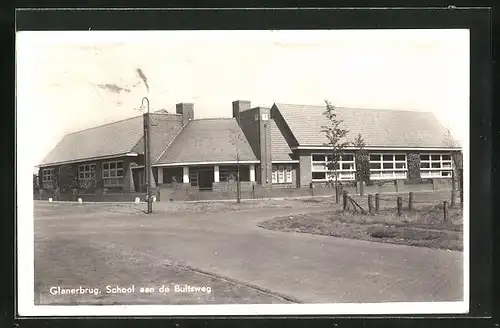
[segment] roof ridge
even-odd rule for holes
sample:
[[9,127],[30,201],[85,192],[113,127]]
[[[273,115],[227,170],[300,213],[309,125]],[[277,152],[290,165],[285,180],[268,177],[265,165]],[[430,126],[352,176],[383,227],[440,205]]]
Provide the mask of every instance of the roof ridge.
[[190,120],[193,121],[210,120],[233,120],[236,118],[230,117],[214,117],[210,118],[201,118]]
[[181,128],[179,131],[166,147],[164,149],[156,159],[154,162],[156,164],[162,157],[168,149],[180,134],[184,129],[191,121],[192,120],[188,120]]
[[91,127],[76,131],[64,134],[66,135],[70,135],[86,131],[102,127],[118,123],[134,119],[140,118],[143,115],[139,115],[137,116],[131,117],[103,124]]
[[[428,113],[435,114],[435,113],[429,110],[404,109],[400,109],[378,108],[362,108],[358,107],[338,106],[334,105],[336,108],[347,109],[361,110],[378,111],[383,111],[404,112],[409,112],[424,113]],[[280,103],[273,103],[279,108],[280,105],[291,106],[316,107],[325,107],[325,105],[318,105],[302,104]]]

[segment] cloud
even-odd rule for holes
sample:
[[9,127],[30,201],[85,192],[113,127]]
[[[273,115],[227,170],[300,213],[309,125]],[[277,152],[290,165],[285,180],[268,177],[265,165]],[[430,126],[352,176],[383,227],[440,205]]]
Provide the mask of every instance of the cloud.
[[102,89],[110,91],[115,93],[119,93],[123,91],[128,92],[132,91],[130,89],[121,87],[115,84],[98,84],[97,86]]

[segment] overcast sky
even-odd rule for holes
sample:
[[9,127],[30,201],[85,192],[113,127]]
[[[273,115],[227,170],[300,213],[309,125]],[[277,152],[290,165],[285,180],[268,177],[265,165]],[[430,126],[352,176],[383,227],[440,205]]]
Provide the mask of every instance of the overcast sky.
[[[214,117],[232,117],[231,101],[239,99],[250,100],[253,105],[271,106],[274,102],[308,104],[323,104],[323,99],[328,99],[337,106],[431,111],[463,141],[468,137],[469,89],[469,34],[467,30],[372,30],[364,31],[223,31],[69,32],[20,32],[17,36],[17,94],[18,136],[29,135],[30,161],[35,166],[53,148],[64,134],[116,120],[138,115],[142,97],[149,96],[152,110],[165,109],[173,113],[177,102],[195,102],[195,118]],[[145,75],[148,86],[139,75],[138,69]],[[18,140],[18,147],[22,145],[23,140]]]

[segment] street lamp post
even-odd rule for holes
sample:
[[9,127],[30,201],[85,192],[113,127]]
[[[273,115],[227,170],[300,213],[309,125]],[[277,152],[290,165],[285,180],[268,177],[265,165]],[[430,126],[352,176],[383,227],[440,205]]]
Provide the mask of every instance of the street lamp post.
[[150,143],[150,126],[151,128],[150,119],[150,115],[149,117],[150,111],[149,100],[146,96],[142,99],[141,108],[145,107],[144,106],[144,101],[146,101],[147,107],[147,112],[143,114],[144,122],[144,144],[145,152],[144,150],[145,160],[145,174],[147,206],[147,214],[152,213],[152,208],[151,185],[151,180],[152,178],[151,173]]

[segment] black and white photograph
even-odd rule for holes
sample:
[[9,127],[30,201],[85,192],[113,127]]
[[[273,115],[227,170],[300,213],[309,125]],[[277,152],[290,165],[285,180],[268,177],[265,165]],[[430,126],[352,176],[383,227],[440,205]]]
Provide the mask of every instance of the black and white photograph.
[[25,31],[16,33],[17,151],[18,192],[19,313],[29,315],[236,315],[466,313],[469,307],[469,31],[465,29],[364,30]]

